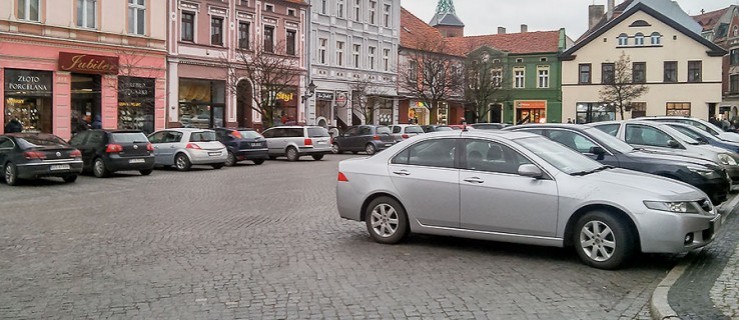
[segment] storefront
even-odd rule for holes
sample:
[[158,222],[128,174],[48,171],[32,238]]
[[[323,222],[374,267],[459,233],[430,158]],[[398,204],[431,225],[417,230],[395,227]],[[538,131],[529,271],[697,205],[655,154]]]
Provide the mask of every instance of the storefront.
[[429,118],[430,113],[429,110],[423,102],[417,101],[411,101],[411,103],[407,113],[408,118],[407,123],[412,123],[421,125],[425,125],[429,124],[430,119]]
[[36,132],[53,133],[52,82],[52,72],[45,71],[10,69],[4,69],[4,107],[3,111],[4,119],[4,125],[13,119],[17,120],[21,123],[23,132]]
[[154,121],[155,113],[155,79],[151,78],[127,77],[121,76],[118,80],[118,128],[123,129],[130,129],[141,130],[148,134],[155,130],[155,125]]
[[514,101],[516,118],[514,120],[516,124],[531,123],[547,123],[546,117],[547,105],[547,100],[517,100],[519,101]]
[[179,104],[178,119],[182,127],[204,128],[225,127],[225,116],[226,106],[225,102],[226,86],[225,81],[191,79],[179,78]]
[[330,92],[319,92],[321,91],[315,93],[316,101],[316,123],[317,125],[326,127],[330,124],[332,124],[332,121],[334,112],[333,108],[334,102],[334,93]]
[[581,124],[604,121],[616,120],[616,115],[615,108],[604,103],[599,103],[579,102],[576,106],[576,123]]
[[276,93],[274,99],[273,119],[274,125],[296,125],[298,120],[298,109],[297,88],[289,87]]

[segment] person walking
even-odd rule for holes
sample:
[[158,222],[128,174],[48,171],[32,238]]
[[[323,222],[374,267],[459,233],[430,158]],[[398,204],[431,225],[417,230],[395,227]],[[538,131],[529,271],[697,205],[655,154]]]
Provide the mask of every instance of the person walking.
[[91,124],[91,128],[94,129],[102,129],[102,124],[100,115],[95,115],[94,119]]
[[19,133],[23,131],[23,127],[21,122],[16,118],[13,118],[5,125],[4,130],[5,133]]

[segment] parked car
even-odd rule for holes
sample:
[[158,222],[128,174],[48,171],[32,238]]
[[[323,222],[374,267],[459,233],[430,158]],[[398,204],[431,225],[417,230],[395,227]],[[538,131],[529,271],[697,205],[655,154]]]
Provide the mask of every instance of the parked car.
[[151,174],[155,165],[155,158],[153,152],[153,147],[143,132],[135,130],[110,130],[97,129],[82,131],[74,136],[68,143],[81,151],[85,171],[92,171],[95,177],[101,178],[109,176],[112,172],[123,171],[138,171],[143,175]]
[[620,168],[628,169],[670,178],[690,184],[706,193],[715,206],[727,200],[731,185],[731,181],[725,170],[713,162],[697,158],[655,153],[644,150],[638,150],[621,140],[592,127],[582,125],[562,124],[536,124],[509,127],[503,130],[530,132],[541,135],[604,164]]
[[207,129],[187,128],[173,128],[155,132],[149,135],[148,140],[153,145],[156,165],[167,167],[174,165],[177,170],[182,171],[189,171],[192,165],[209,165],[216,169],[221,169],[227,160],[227,149],[221,142],[217,141],[215,131]]
[[262,135],[253,129],[249,128],[232,129],[226,128],[215,128],[217,140],[224,144],[228,151],[227,155],[226,166],[234,166],[238,161],[250,160],[260,166],[268,157],[267,141]]
[[67,183],[75,182],[82,170],[83,164],[81,152],[68,144],[60,138],[51,134],[17,133],[0,134],[0,167],[3,171],[2,177],[9,186],[17,185],[21,179],[36,179],[44,177],[60,177]]
[[321,160],[327,154],[332,152],[329,132],[325,128],[318,126],[281,126],[267,129],[262,134],[267,141],[269,156],[270,159],[275,159],[284,155],[288,161],[297,161],[300,157],[309,155],[315,160]]
[[421,127],[424,133],[443,131],[451,131],[455,130],[452,127],[444,125],[422,125]]
[[392,134],[396,141],[402,141],[411,137],[424,133],[423,129],[419,125],[401,124],[389,126]]
[[721,225],[721,217],[703,192],[687,184],[670,179],[604,165],[543,137],[529,133],[500,131],[456,131],[429,134],[400,143],[373,157],[344,160],[339,163],[337,190],[337,208],[342,218],[364,222],[371,237],[379,243],[398,243],[410,232],[560,247],[573,246],[584,263],[597,268],[617,269],[636,252],[665,253],[687,252],[712,242]]
[[333,139],[332,148],[332,153],[341,153],[349,151],[355,154],[359,152],[365,152],[370,156],[389,147],[395,143],[395,139],[389,128],[385,126],[367,125],[356,126],[350,127],[342,134]]
[[654,117],[641,117],[636,119],[643,120],[648,120],[660,122],[668,122],[688,124],[719,138],[719,139],[732,142],[739,142],[739,134],[732,132],[727,132],[715,125],[707,121],[701,119],[676,116],[656,116]]
[[684,124],[680,123],[668,123],[668,125],[672,127],[678,131],[700,142],[707,144],[730,151],[730,152],[739,153],[739,142],[733,142],[722,140],[718,137],[713,135],[694,126]]
[[476,123],[474,124],[469,124],[468,127],[478,130],[499,130],[504,128],[510,126],[509,124],[499,123]]
[[679,132],[665,123],[640,120],[628,120],[626,121],[607,121],[588,124],[614,136],[636,147],[663,153],[700,158],[715,162],[722,166],[727,172],[731,178],[733,183],[739,183],[739,157],[722,149],[703,144]]

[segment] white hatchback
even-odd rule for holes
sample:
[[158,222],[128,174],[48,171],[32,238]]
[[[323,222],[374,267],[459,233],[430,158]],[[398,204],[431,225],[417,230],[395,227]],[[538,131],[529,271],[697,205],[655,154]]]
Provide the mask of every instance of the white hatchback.
[[186,128],[174,128],[155,132],[149,135],[149,142],[153,145],[156,165],[161,166],[175,166],[177,170],[186,171],[190,169],[192,165],[209,165],[216,169],[222,168],[227,160],[228,153],[226,147],[221,142],[217,141],[215,131],[206,129]]

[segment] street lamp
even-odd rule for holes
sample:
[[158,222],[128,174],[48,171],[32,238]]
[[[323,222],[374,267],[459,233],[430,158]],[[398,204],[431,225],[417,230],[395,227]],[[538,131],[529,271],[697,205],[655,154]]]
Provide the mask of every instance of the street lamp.
[[312,79],[311,81],[307,87],[305,93],[301,98],[302,103],[306,103],[304,102],[313,96],[317,87],[313,82]]

